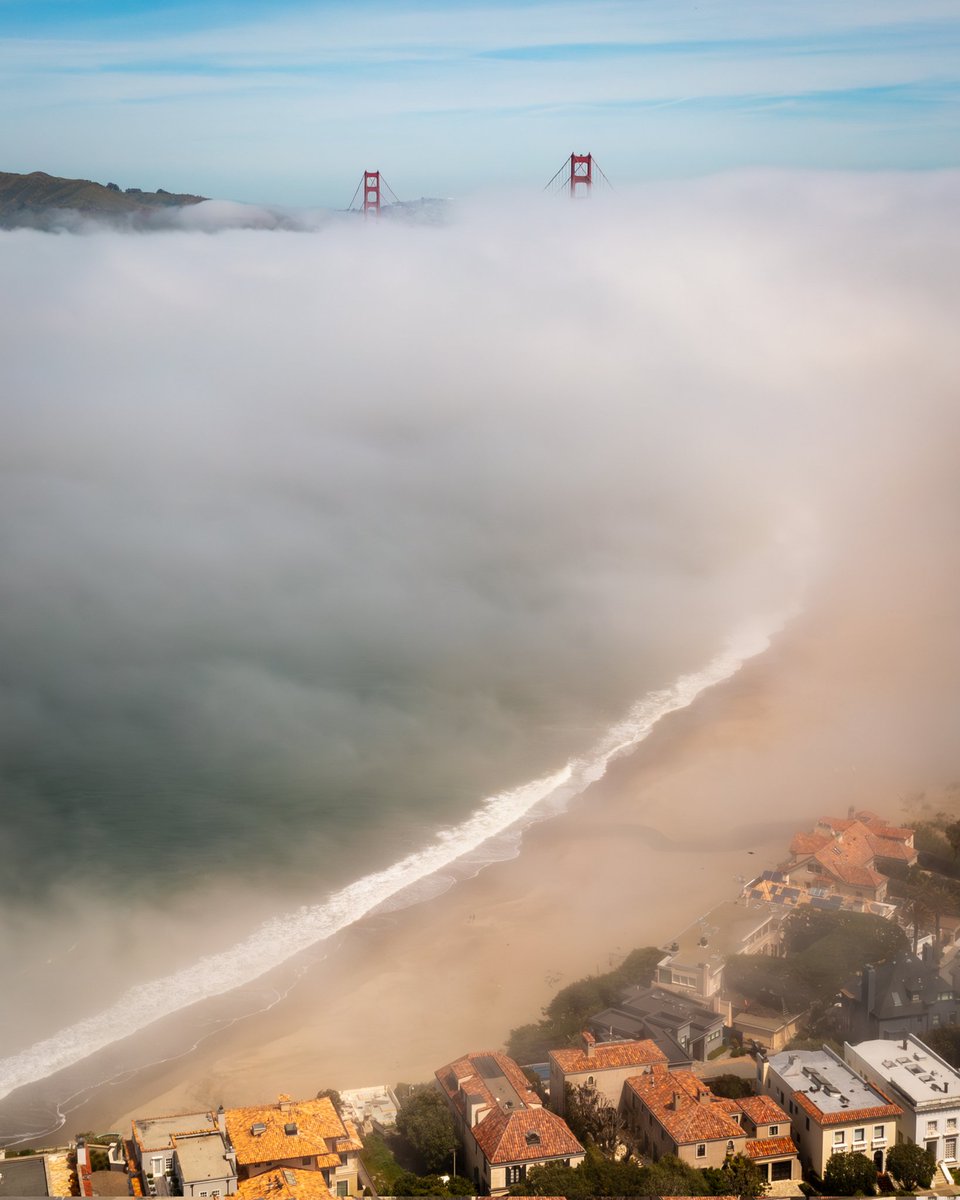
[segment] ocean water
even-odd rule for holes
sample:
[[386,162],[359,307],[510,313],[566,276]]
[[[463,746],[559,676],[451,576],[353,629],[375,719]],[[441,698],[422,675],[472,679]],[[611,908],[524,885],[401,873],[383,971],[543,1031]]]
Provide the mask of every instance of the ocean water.
[[[222,1020],[276,1001],[263,976],[312,953],[364,914],[437,895],[489,861],[516,853],[525,825],[560,810],[661,719],[761,651],[834,554],[853,505],[883,486],[890,454],[903,454],[901,384],[909,374],[911,405],[940,383],[916,378],[914,353],[875,354],[891,316],[935,356],[941,331],[929,303],[946,284],[934,231],[949,227],[949,186],[910,183],[911,211],[922,210],[930,244],[899,237],[905,196],[858,184],[777,178],[654,189],[599,206],[466,210],[444,228],[328,223],[312,230],[2,233],[0,515],[0,796],[2,800],[0,1084],[5,1142],[34,1131],[78,1088],[84,1062],[166,1016],[215,997]],[[841,336],[825,295],[853,299],[862,337]],[[40,1116],[17,1089],[51,1080]],[[866,398],[872,407],[871,453],[858,457]]]

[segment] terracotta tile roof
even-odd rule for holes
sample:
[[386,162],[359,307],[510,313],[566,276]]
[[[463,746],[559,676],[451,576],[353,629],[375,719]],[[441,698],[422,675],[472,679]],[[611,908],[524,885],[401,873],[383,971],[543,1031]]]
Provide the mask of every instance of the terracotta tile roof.
[[914,836],[914,829],[891,825],[870,810],[861,810],[852,818],[820,817],[817,824],[836,833],[843,832],[855,825],[861,825],[874,835],[883,839],[900,842],[911,846]]
[[790,1136],[782,1136],[778,1137],[746,1141],[745,1153],[748,1157],[754,1159],[792,1155],[797,1155],[797,1149]]
[[[823,1112],[803,1091],[795,1091],[793,1098],[798,1105],[821,1126],[846,1124],[861,1121],[865,1121],[902,1115],[903,1110],[897,1105],[891,1103],[860,1109],[847,1108],[834,1112]],[[884,1095],[875,1085],[870,1085],[877,1091]]]
[[318,1171],[283,1168],[274,1168],[237,1184],[237,1195],[240,1200],[330,1200],[332,1193]]
[[482,1051],[471,1053],[437,1070],[435,1075],[449,1101],[460,1112],[466,1116],[465,1094],[479,1096],[491,1107],[498,1107],[498,1099],[491,1090],[481,1071],[484,1066],[491,1064],[500,1071],[515,1093],[523,1107],[542,1107],[542,1102],[521,1069],[512,1058],[498,1051]]
[[745,1133],[705,1084],[689,1071],[679,1070],[645,1075],[629,1079],[626,1084],[666,1130],[673,1141],[679,1145],[705,1141],[745,1139]]
[[327,1097],[304,1101],[290,1101],[282,1096],[276,1104],[229,1109],[225,1113],[227,1132],[236,1151],[238,1166],[308,1157],[314,1158],[318,1167],[339,1165],[338,1143],[353,1139]]
[[621,1042],[598,1043],[590,1054],[580,1048],[554,1050],[549,1052],[550,1062],[555,1062],[564,1074],[584,1073],[611,1069],[642,1066],[669,1062],[666,1054],[650,1039]]
[[352,1151],[359,1152],[363,1150],[363,1143],[356,1126],[354,1122],[348,1119],[343,1119],[343,1123],[346,1131],[347,1136],[337,1140],[336,1147],[337,1152],[341,1154]]
[[584,1149],[562,1119],[546,1109],[540,1107],[506,1112],[496,1107],[473,1130],[474,1137],[488,1161],[493,1164],[534,1161],[555,1157],[572,1157],[584,1154]]
[[827,833],[816,833],[798,832],[792,838],[790,844],[790,852],[797,856],[808,856],[827,845],[833,840],[831,835]]
[[778,1103],[768,1096],[764,1095],[746,1096],[736,1102],[755,1126],[770,1124],[791,1124],[788,1115]]

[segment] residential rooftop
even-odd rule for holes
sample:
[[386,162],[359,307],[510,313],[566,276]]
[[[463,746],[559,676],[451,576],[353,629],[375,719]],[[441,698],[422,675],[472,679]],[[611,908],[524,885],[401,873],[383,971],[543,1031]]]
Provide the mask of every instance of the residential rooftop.
[[437,1070],[435,1074],[439,1083],[454,1104],[465,1113],[465,1097],[472,1097],[491,1107],[501,1108],[507,1111],[533,1107],[542,1107],[542,1102],[521,1069],[509,1056],[497,1051],[483,1051],[469,1054]]
[[656,1063],[666,1064],[668,1059],[661,1049],[650,1039],[597,1043],[588,1048],[574,1048],[549,1051],[549,1058],[566,1074],[571,1074],[622,1068],[647,1066]]
[[133,1135],[142,1150],[158,1150],[171,1148],[175,1137],[191,1134],[217,1132],[218,1128],[215,1116],[210,1112],[194,1112],[164,1116],[135,1118],[132,1123]]
[[183,1136],[176,1136],[175,1143],[181,1173],[184,1179],[197,1182],[212,1179],[223,1178],[236,1172],[227,1158],[224,1140],[219,1131]]
[[563,1120],[543,1107],[507,1111],[496,1107],[472,1130],[476,1141],[489,1162],[495,1164],[541,1160],[547,1158],[570,1158],[583,1155],[584,1149]]
[[274,1168],[237,1184],[237,1195],[240,1200],[330,1200],[332,1194],[319,1171],[284,1168]]
[[340,1154],[346,1151],[363,1149],[353,1125],[342,1121],[328,1097],[294,1102],[282,1095],[274,1105],[252,1106],[225,1110],[226,1127],[240,1165],[267,1162],[279,1162],[296,1158],[315,1158],[317,1168],[340,1165]]
[[699,963],[741,952],[748,948],[753,937],[775,916],[780,916],[776,909],[766,904],[736,900],[721,903],[687,928],[666,948],[670,957],[677,963]]
[[808,1114],[821,1123],[834,1124],[867,1117],[898,1116],[903,1112],[881,1091],[863,1079],[838,1056],[828,1049],[785,1051],[769,1057],[769,1065],[794,1091],[795,1099]]
[[876,1039],[860,1042],[850,1047],[877,1075],[886,1080],[914,1106],[938,1100],[955,1106],[960,1104],[960,1073],[948,1064],[915,1037],[910,1036],[897,1041]]
[[721,1098],[715,1096],[706,1084],[688,1070],[660,1071],[627,1080],[626,1085],[639,1099],[678,1145],[715,1140],[731,1140],[745,1137],[745,1132],[734,1118]]

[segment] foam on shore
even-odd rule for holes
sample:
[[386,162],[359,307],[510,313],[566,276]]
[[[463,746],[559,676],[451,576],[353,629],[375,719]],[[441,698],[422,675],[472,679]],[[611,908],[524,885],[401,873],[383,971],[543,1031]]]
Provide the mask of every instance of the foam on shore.
[[97,1051],[199,1001],[228,992],[261,977],[308,948],[326,940],[375,910],[394,909],[424,900],[448,888],[464,872],[474,874],[486,863],[513,856],[525,826],[561,812],[570,799],[602,777],[612,759],[643,741],[662,717],[689,706],[704,690],[731,677],[749,659],[763,652],[784,621],[778,618],[740,631],[703,670],[681,676],[669,687],[648,693],[583,756],[569,761],[562,769],[486,799],[465,822],[439,831],[427,846],[383,870],[363,877],[320,902],[268,920],[240,942],[171,975],[134,986],[102,1012],[78,1022],[0,1062],[0,1097],[73,1065]]

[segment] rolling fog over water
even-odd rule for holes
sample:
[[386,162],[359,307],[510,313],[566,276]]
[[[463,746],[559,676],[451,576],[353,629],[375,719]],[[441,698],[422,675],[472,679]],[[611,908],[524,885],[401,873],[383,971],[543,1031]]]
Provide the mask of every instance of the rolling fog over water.
[[[832,587],[838,571],[893,576],[914,570],[918,589],[950,589],[957,581],[957,175],[855,177],[771,174],[662,185],[576,205],[545,201],[460,205],[443,228],[333,219],[303,231],[0,233],[6,283],[1,299],[0,756],[4,844],[0,952],[13,964],[1,1052],[9,1055],[112,1002],[133,982],[158,978],[419,849],[491,796],[554,771],[591,748],[637,699],[709,664],[734,635],[767,630]],[[65,970],[80,984],[73,992],[48,987]]]

